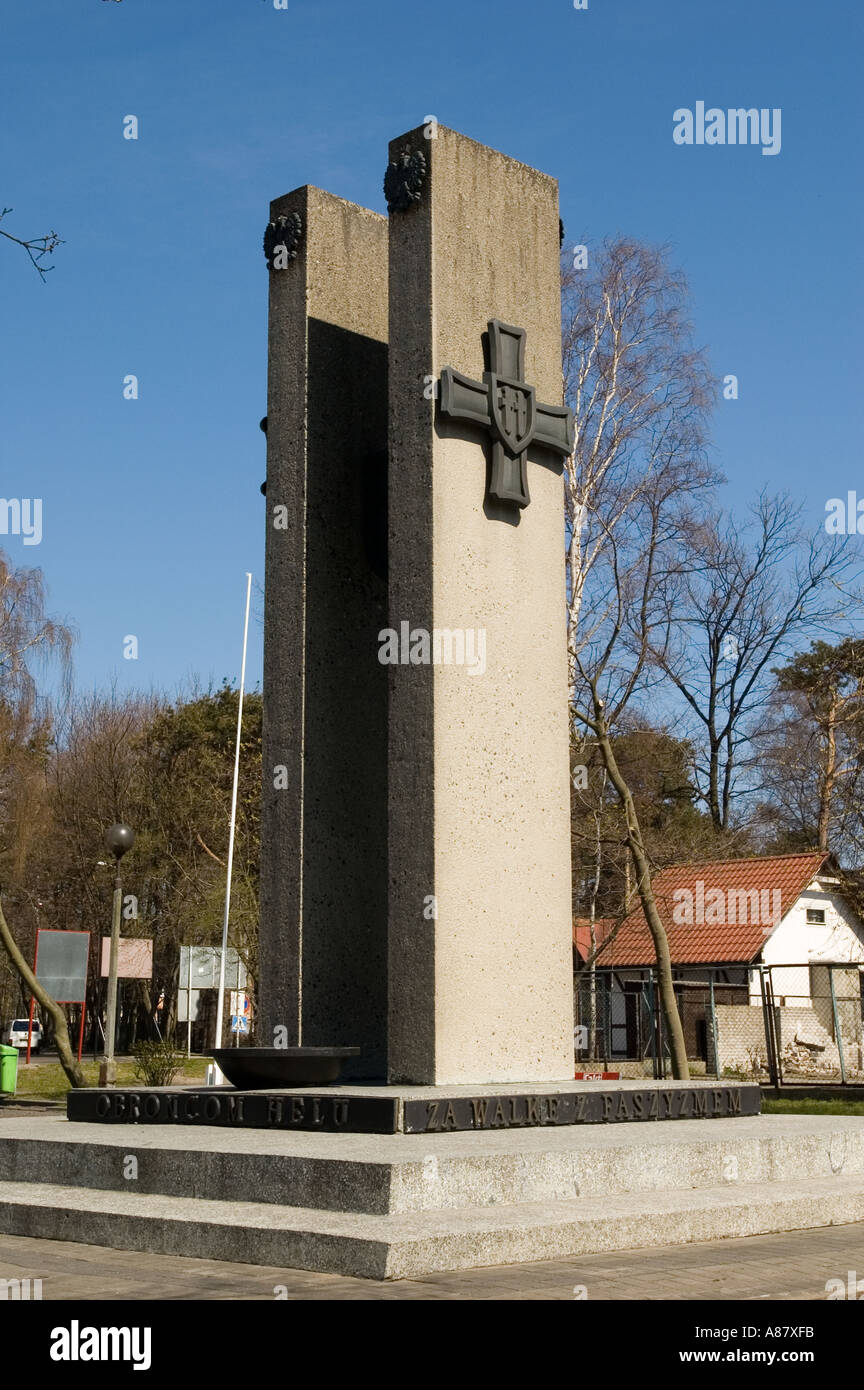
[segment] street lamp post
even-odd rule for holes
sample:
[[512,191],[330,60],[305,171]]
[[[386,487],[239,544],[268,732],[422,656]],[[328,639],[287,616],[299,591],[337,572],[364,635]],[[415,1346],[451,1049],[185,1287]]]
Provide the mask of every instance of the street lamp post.
[[118,963],[122,902],[122,888],[120,864],[123,855],[133,847],[135,837],[134,832],[129,826],[121,823],[112,825],[105,834],[105,845],[115,858],[116,870],[113,904],[108,983],[107,1013],[104,1056],[100,1065],[99,1086],[113,1086],[116,1082],[115,1041],[117,1005]]

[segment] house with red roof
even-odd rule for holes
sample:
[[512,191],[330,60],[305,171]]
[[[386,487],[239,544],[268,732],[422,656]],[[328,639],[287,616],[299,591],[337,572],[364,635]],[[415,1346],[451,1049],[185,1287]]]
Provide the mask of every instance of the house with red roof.
[[[861,1070],[862,973],[864,969],[864,922],[855,910],[831,854],[816,852],[680,864],[661,869],[652,882],[655,899],[667,935],[689,1055],[713,1071],[754,1061],[754,1054],[766,1051],[762,1004],[766,997],[776,1016],[781,1046],[827,1062],[838,1057],[837,1034],[841,1035],[845,1058],[854,1070]],[[574,922],[577,1023],[592,1034],[576,1033],[586,1052],[613,1060],[646,1058],[658,1046],[654,987],[655,947],[641,906],[620,921],[602,918],[593,924],[593,971],[590,922]]]

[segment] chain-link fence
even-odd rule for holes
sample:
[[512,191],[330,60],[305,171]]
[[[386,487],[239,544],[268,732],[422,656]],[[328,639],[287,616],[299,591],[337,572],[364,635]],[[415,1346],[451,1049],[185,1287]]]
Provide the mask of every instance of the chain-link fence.
[[843,1084],[864,1082],[864,1058],[862,1044],[862,974],[856,964],[811,964],[807,966],[772,965],[762,970],[763,1013],[765,1020],[765,1047],[762,1062],[763,1077],[777,1084],[830,1082]]
[[[760,1081],[771,1084],[864,1082],[864,1030],[862,1026],[862,971],[857,964],[812,963],[808,964],[697,968],[676,971],[675,990],[692,1075]],[[576,976],[576,1066],[581,1069],[616,1069],[624,1076],[669,1076],[669,1053],[654,970],[597,970]]]
[[638,978],[622,978],[615,972],[597,970],[578,977],[575,992],[575,1037],[577,1066],[593,1070],[613,1067],[627,1074],[661,1076],[668,1070],[663,1063],[663,1034],[653,971],[646,972]]

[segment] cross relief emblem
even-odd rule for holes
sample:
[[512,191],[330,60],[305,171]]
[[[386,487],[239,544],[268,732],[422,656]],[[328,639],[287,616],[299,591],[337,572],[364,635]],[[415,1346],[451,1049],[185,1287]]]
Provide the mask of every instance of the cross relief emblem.
[[540,445],[559,455],[562,461],[573,450],[575,421],[569,408],[537,403],[535,388],[524,383],[526,330],[493,319],[488,322],[489,368],[479,382],[449,367],[443,369],[440,380],[439,411],[447,419],[468,421],[486,430],[492,437],[492,462],[488,494],[491,500],[524,508],[530,504],[527,476],[527,450],[532,445]]

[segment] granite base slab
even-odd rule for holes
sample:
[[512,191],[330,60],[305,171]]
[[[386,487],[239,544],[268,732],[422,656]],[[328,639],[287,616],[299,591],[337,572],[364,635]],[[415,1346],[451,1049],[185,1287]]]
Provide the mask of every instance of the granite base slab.
[[701,1082],[645,1082],[559,1082],[542,1089],[515,1086],[427,1087],[339,1085],[331,1087],[241,1091],[232,1087],[96,1088],[72,1090],[67,1097],[67,1118],[73,1122],[136,1125],[173,1125],[380,1134],[444,1134],[456,1132],[681,1120],[729,1119],[759,1114],[761,1097],[758,1085]]

